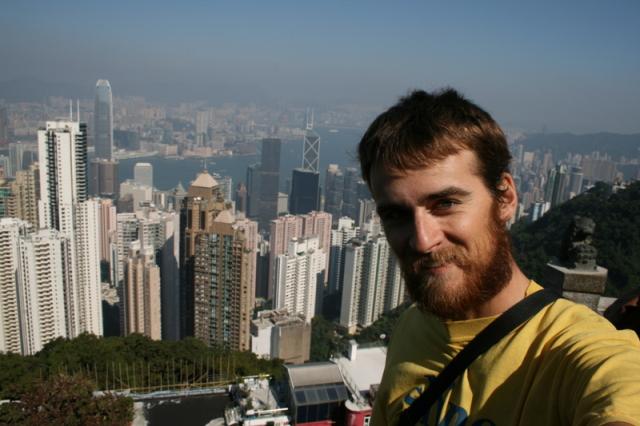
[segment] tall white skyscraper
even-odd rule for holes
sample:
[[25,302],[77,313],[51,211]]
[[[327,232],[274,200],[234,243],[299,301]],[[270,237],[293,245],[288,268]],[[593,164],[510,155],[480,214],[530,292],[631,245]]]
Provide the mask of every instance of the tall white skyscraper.
[[111,160],[113,151],[113,107],[111,86],[108,80],[97,80],[96,89],[94,115],[94,144],[96,157],[107,160]]
[[88,188],[87,173],[87,137],[86,124],[73,121],[62,121],[48,121],[45,128],[38,131],[38,142],[40,173],[40,190],[39,213],[40,227],[56,229],[69,236],[73,229],[73,205],[86,201]]
[[75,337],[78,333],[69,333],[74,331],[70,319],[73,313],[69,312],[68,293],[70,280],[68,272],[70,240],[61,233],[52,229],[42,229],[37,232],[20,239],[20,254],[21,258],[19,288],[19,307],[21,315],[22,353],[26,355],[34,354],[42,349],[45,344],[58,337]]
[[102,335],[102,319],[100,277],[100,246],[99,205],[97,201],[87,200],[87,138],[86,125],[77,121],[47,121],[45,129],[38,130],[38,146],[40,158],[40,190],[39,211],[40,227],[56,230],[69,241],[68,278],[64,282],[65,307],[68,337],[73,337],[83,332]]
[[286,308],[291,313],[304,315],[308,323],[315,315],[317,287],[323,285],[324,279],[326,253],[319,246],[319,237],[311,237],[311,238],[291,240],[286,253],[278,256],[276,262],[276,280],[274,300],[276,309]]
[[134,167],[134,181],[138,184],[147,186],[153,188],[153,166],[149,163],[144,162],[142,163],[136,163]]
[[365,327],[373,323],[383,313],[394,308],[404,300],[404,289],[399,267],[385,237],[382,233],[374,232],[364,234],[358,238],[353,239],[345,246],[344,261],[344,270],[341,288],[342,296],[340,315],[340,324],[351,332],[355,331],[357,325]]
[[30,229],[30,223],[14,218],[1,218],[0,223],[0,352],[22,353],[22,346],[20,324],[20,313],[18,303],[18,284],[20,265],[20,258],[19,239],[27,235]]

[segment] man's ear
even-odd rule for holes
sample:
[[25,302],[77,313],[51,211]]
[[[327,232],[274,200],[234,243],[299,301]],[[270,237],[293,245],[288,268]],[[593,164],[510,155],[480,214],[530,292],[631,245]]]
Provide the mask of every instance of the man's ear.
[[515,215],[518,203],[518,198],[515,183],[511,174],[509,173],[503,173],[499,185],[498,183],[499,197],[499,213],[501,220],[505,223],[512,219]]

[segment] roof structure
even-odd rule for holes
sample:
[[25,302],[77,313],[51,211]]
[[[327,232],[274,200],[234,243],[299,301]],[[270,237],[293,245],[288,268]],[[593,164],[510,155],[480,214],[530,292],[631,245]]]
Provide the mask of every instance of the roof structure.
[[232,224],[235,222],[235,218],[231,211],[227,210],[223,210],[215,217],[215,222],[230,224]]
[[205,171],[200,173],[199,173],[195,180],[192,182],[191,186],[207,188],[213,188],[219,186],[218,182],[207,172]]

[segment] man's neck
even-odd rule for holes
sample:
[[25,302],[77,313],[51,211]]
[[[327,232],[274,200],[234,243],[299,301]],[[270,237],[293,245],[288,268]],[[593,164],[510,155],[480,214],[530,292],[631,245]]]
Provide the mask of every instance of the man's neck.
[[523,273],[517,265],[512,260],[512,276],[509,282],[498,294],[488,301],[466,312],[465,319],[472,319],[488,317],[499,315],[523,299],[524,299],[530,281]]

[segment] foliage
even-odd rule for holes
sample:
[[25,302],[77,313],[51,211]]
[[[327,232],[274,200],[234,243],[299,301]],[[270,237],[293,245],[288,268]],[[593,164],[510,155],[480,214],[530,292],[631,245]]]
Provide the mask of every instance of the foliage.
[[42,425],[48,424],[73,425],[128,425],[133,419],[133,400],[129,398],[110,394],[93,397],[93,384],[86,378],[80,375],[69,376],[65,374],[56,374],[45,380],[34,382],[20,394],[18,400],[0,406],[0,423],[7,424]]
[[401,315],[409,306],[409,303],[405,303],[384,314],[368,327],[364,328],[356,337],[356,341],[359,343],[371,343],[383,341],[388,342]]
[[70,375],[83,375],[94,383],[93,387],[100,390],[138,388],[159,389],[174,385],[231,381],[237,376],[260,374],[269,374],[277,378],[282,374],[281,360],[260,360],[252,352],[237,352],[208,347],[200,340],[189,338],[178,342],[170,341],[154,341],[137,333],[124,337],[109,337],[103,338],[88,334],[84,334],[74,339],[57,339],[49,343],[37,355],[25,357],[13,354],[0,354],[0,399],[16,399],[36,382],[63,373]]
[[346,341],[344,335],[336,324],[327,320],[321,316],[317,316],[312,319],[312,330],[310,354],[310,361],[325,361],[329,359],[331,355],[340,353],[346,351]]
[[608,269],[608,282],[605,294],[611,296],[618,296],[640,284],[640,182],[634,182],[625,189],[613,194],[610,185],[597,183],[594,188],[552,209],[534,223],[517,222],[511,229],[515,257],[525,274],[542,283],[544,278],[543,272],[547,262],[559,255],[561,243],[567,228],[575,215],[587,216],[595,221],[594,245],[597,250],[597,264]]

